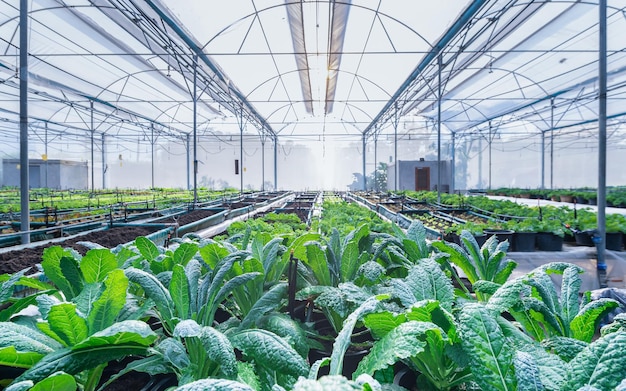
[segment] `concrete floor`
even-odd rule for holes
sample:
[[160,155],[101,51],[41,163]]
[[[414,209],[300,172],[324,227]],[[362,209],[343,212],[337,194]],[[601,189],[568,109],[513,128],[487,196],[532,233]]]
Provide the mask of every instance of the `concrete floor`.
[[[518,263],[517,268],[513,271],[512,277],[517,277],[527,273],[544,264],[551,262],[567,262],[575,264],[586,270],[581,277],[583,282],[581,287],[581,291],[588,291],[599,289],[600,285],[596,265],[596,251],[595,247],[588,247],[564,244],[563,251],[555,252],[535,251],[537,252],[510,252],[507,254],[508,258]],[[626,252],[620,252],[607,250],[605,255],[607,267],[605,280],[607,287],[612,287],[622,289],[626,289]]]
[[[581,291],[600,289],[596,266],[597,257],[595,247],[576,246],[565,243],[561,252],[509,252],[507,257],[519,263],[513,275],[518,276],[524,274],[545,263],[557,261],[574,263],[584,268],[586,272],[582,275],[583,283]],[[605,260],[607,267],[605,280],[607,286],[626,290],[626,252],[606,250]],[[489,198],[499,200],[508,200],[530,206],[542,206],[546,205],[575,207],[573,203],[558,202],[547,200],[543,200],[495,196],[488,196]],[[606,207],[606,214],[626,214],[626,209],[622,208]],[[597,205],[577,204],[576,208],[580,209],[587,208],[597,212]]]

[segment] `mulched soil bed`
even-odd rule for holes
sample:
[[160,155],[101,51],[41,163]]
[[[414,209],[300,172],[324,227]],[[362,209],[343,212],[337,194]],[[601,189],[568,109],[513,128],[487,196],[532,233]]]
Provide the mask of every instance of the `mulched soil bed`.
[[153,222],[160,223],[173,223],[178,222],[179,226],[181,226],[200,220],[218,213],[218,211],[214,210],[199,209],[188,213],[183,214],[178,216],[177,221],[172,217],[168,217],[161,219],[156,220]]
[[232,209],[238,209],[252,205],[253,205],[253,203],[243,202],[237,202],[233,203],[226,203],[221,206]]
[[63,247],[70,247],[75,249],[82,254],[85,254],[88,249],[82,245],[78,245],[77,242],[82,241],[94,242],[108,248],[112,248],[120,244],[129,242],[140,236],[145,236],[155,231],[155,228],[137,227],[115,227],[107,230],[94,232],[75,238],[69,239],[63,242],[55,243],[48,242],[36,247],[0,253],[0,274],[7,273],[14,273],[25,268],[41,262],[44,249],[54,245],[60,245]]

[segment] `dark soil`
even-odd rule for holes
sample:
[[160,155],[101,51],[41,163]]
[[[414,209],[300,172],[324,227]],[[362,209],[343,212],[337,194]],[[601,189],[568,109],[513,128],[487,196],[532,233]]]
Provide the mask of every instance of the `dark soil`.
[[108,248],[112,248],[120,244],[129,242],[140,236],[145,236],[155,231],[157,228],[137,227],[115,227],[102,231],[97,231],[61,242],[48,242],[35,247],[0,253],[0,274],[5,273],[14,273],[23,269],[41,262],[44,249],[55,245],[59,245],[76,249],[80,254],[85,254],[88,249],[82,245],[78,245],[77,242],[82,241],[94,242]]
[[[159,391],[164,390],[169,387],[176,386],[177,382],[176,377],[172,375],[160,375],[152,376],[141,372],[131,371],[117,379],[103,389],[105,391]],[[124,369],[128,363],[132,362],[136,358],[128,357],[120,362],[116,361],[110,362],[104,370],[101,379],[100,386],[114,375]]]
[[300,208],[311,209],[313,206],[313,202],[303,201],[293,201],[291,202],[287,202],[285,206],[285,208]]
[[237,202],[233,203],[228,203],[221,205],[224,207],[232,209],[238,209],[252,205],[253,205],[253,203],[245,202]]
[[153,222],[160,223],[173,223],[178,222],[179,226],[182,226],[205,218],[214,215],[220,211],[214,210],[203,209],[199,209],[177,216],[177,220],[172,217],[168,217],[161,219],[156,220]]

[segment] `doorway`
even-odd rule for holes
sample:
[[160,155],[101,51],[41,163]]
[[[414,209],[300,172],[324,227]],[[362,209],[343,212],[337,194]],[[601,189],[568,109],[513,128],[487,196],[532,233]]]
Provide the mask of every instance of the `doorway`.
[[415,167],[415,191],[430,191],[430,167]]

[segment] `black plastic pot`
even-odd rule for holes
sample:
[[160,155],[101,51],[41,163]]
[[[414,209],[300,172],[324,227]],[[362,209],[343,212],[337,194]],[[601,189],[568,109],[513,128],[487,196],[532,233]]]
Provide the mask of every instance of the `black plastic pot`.
[[513,236],[513,251],[518,252],[534,252],[536,245],[536,238],[537,234],[534,232],[516,232]]
[[488,235],[486,234],[482,234],[478,235],[474,235],[474,237],[476,240],[480,248],[485,243],[488,238]]
[[550,232],[539,232],[536,237],[536,241],[537,249],[541,251],[562,251],[563,238]]
[[621,251],[623,246],[623,234],[619,232],[607,232],[606,235],[606,249],[608,250],[617,251]]
[[512,247],[513,236],[514,232],[513,230],[497,229],[485,229],[484,232],[487,236],[487,238],[492,237],[490,236],[496,235],[498,242],[504,242],[502,241],[508,240],[510,247]]
[[574,233],[575,241],[577,245],[590,247],[594,246],[591,236],[588,231],[579,231]]

